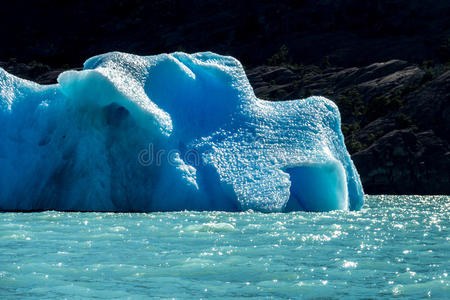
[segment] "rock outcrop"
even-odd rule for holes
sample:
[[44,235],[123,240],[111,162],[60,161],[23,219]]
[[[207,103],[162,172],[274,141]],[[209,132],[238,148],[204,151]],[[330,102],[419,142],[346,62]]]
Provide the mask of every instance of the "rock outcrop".
[[449,130],[450,124],[450,71],[445,71],[449,66],[420,67],[404,61],[392,60],[382,63],[376,63],[362,68],[331,68],[324,70],[314,66],[261,66],[248,70],[248,74],[257,94],[268,99],[280,98],[291,99],[318,94],[325,95],[337,103],[341,111],[347,146],[358,169],[366,192],[372,194],[450,194],[449,172],[450,166]]

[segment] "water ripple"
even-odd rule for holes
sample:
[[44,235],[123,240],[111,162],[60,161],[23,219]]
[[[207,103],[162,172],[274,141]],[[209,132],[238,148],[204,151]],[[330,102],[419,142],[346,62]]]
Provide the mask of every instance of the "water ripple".
[[0,213],[0,298],[18,297],[51,298],[111,298],[144,297],[185,298],[213,297],[334,298],[350,297],[363,298],[384,297],[425,298],[446,298],[450,293],[448,274],[450,257],[449,219],[450,196],[368,196],[363,210],[356,212],[315,213],[297,212],[282,214],[207,212],[185,212],[141,214],[88,213],[66,213],[50,211],[38,213]]

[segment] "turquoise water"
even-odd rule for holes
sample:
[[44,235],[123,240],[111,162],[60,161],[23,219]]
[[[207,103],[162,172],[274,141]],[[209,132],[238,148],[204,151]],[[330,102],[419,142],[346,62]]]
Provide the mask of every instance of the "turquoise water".
[[450,196],[368,196],[362,211],[354,212],[264,214],[260,213],[190,212],[138,214],[118,213],[67,213],[54,211],[35,213],[0,213],[0,298],[126,298],[137,299],[149,297],[176,298],[226,298],[230,297],[285,298],[340,298],[344,297],[357,298],[391,297],[420,298],[426,297],[439,298],[449,297],[450,246],[449,227]]

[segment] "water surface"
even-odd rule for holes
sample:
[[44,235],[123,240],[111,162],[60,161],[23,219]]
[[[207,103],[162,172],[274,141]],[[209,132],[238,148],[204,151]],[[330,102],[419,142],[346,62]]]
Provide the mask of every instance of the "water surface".
[[0,213],[0,298],[116,298],[138,299],[148,297],[179,298],[234,297],[307,298],[372,298],[376,297],[445,298],[450,295],[449,279],[450,257],[449,216],[450,196],[367,196],[365,205],[361,211],[351,212],[308,213],[304,212],[268,214],[257,213],[193,212],[133,214],[123,213],[69,213],[52,211],[36,213]]

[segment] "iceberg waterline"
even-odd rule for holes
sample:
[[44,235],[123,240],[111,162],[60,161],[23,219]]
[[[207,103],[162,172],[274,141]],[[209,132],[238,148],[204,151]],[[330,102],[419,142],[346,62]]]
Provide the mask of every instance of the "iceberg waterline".
[[87,59],[83,71],[66,71],[59,76],[58,84],[45,86],[15,77],[0,68],[0,210],[9,210],[148,211],[199,210],[253,210],[271,212],[299,210],[316,211],[359,209],[363,203],[363,190],[358,173],[346,149],[340,127],[340,114],[335,104],[322,96],[291,101],[271,102],[256,98],[241,65],[236,59],[208,52],[192,54],[178,52],[144,57],[118,52],[112,52]]

